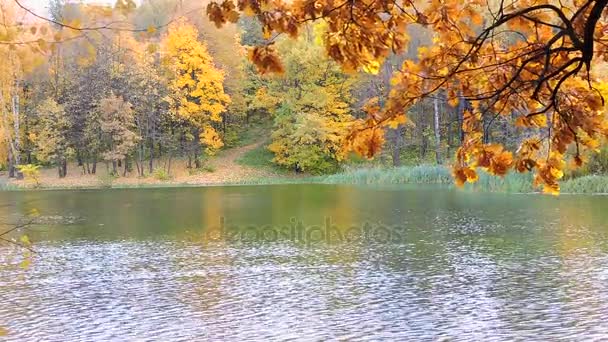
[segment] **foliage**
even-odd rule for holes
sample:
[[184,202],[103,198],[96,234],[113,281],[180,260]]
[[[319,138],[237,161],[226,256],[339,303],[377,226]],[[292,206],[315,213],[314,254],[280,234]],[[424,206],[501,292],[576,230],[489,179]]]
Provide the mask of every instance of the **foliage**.
[[184,20],[180,20],[175,24],[170,26],[168,34],[162,41],[166,56],[165,62],[170,76],[169,88],[170,92],[167,101],[176,118],[183,120],[192,127],[191,134],[196,146],[194,153],[198,156],[198,145],[200,140],[206,147],[206,151],[209,155],[224,145],[214,125],[222,121],[221,114],[226,110],[226,106],[230,103],[230,98],[224,91],[223,85],[224,77],[223,72],[215,67],[205,45],[198,40],[198,32],[196,28]]
[[212,173],[216,171],[215,167],[214,167],[210,165],[206,165],[204,166],[203,166],[202,170],[209,173]]
[[597,194],[608,194],[608,176],[591,175],[587,175],[579,178],[570,179],[562,183],[562,191],[566,193],[574,193]]
[[98,183],[101,188],[112,188],[115,181],[117,177],[115,174],[111,173],[104,173],[97,176]]
[[[585,149],[595,149],[608,134],[608,124],[604,112],[602,96],[605,87],[592,72],[608,52],[604,33],[608,23],[603,15],[608,2],[589,0],[557,5],[550,1],[483,2],[478,0],[456,1],[434,0],[422,7],[411,1],[331,1],[261,2],[250,0],[238,1],[238,7],[230,0],[221,3],[211,2],[207,8],[208,17],[219,26],[227,22],[237,22],[241,13],[258,16],[266,39],[277,33],[296,37],[307,33],[307,22],[317,20],[324,22],[327,29],[321,39],[328,55],[348,71],[361,70],[374,74],[391,53],[405,53],[410,40],[408,27],[422,25],[434,34],[432,44],[419,48],[417,59],[407,59],[392,80],[392,88],[385,104],[371,111],[352,128],[349,147],[362,154],[370,156],[377,154],[385,141],[384,128],[397,126],[405,121],[404,111],[430,95],[445,94],[449,103],[455,106],[466,101],[469,107],[462,121],[464,138],[457,153],[453,171],[456,183],[460,185],[478,180],[477,168],[502,177],[510,170],[535,173],[534,183],[549,193],[557,193],[567,159],[578,165],[584,164],[580,153]],[[484,129],[494,117],[500,117],[527,133],[514,150],[499,143],[490,143]],[[284,71],[284,64],[273,45],[264,43],[251,49],[249,57],[262,73]]]
[[37,157],[40,161],[47,162],[53,162],[60,168],[59,174],[61,178],[65,176],[62,170],[63,164],[67,162],[67,158],[72,154],[68,140],[71,124],[66,115],[64,107],[58,104],[55,100],[48,98],[41,103],[38,107],[39,131],[30,137],[36,145],[37,149]]
[[[596,155],[608,134],[603,95],[608,94],[604,58],[607,54],[605,1],[585,0],[576,2],[526,1],[433,0],[423,3],[404,1],[272,1],[234,0],[210,1],[203,19],[195,1],[153,0],[116,2],[114,7],[94,3],[53,0],[50,5],[52,23],[34,16],[11,0],[0,0],[3,19],[0,32],[0,160],[14,177],[16,164],[56,164],[61,177],[67,172],[67,159],[75,159],[86,174],[95,173],[98,160],[124,161],[125,173],[136,166],[140,177],[153,172],[156,160],[186,157],[200,168],[202,154],[213,154],[224,145],[237,146],[237,135],[246,140],[251,119],[272,117],[274,123],[271,146],[276,163],[288,169],[315,173],[334,172],[348,163],[346,156],[353,150],[376,165],[451,162],[456,184],[484,182],[484,172],[502,177],[513,172],[533,174],[512,178],[526,180],[549,193],[557,193],[561,178],[606,172],[603,153]],[[126,109],[102,111],[105,99],[121,98]],[[227,24],[221,31],[212,27]]]
[[154,170],[152,174],[154,178],[160,181],[167,181],[172,179],[172,176],[168,173],[166,169],[162,168],[158,168]]
[[22,165],[18,166],[19,170],[23,173],[24,176],[26,181],[30,182],[36,188],[40,186],[40,165],[28,164],[24,165]]
[[344,141],[352,118],[349,112],[350,88],[349,80],[340,70],[338,65],[324,57],[320,46],[315,45],[312,39],[302,38],[296,41],[283,40],[278,45],[286,56],[287,62],[285,73],[282,77],[270,78],[265,81],[266,85],[257,92],[258,103],[264,103],[275,116],[275,124],[269,149],[275,154],[274,161],[279,165],[295,170],[319,174],[337,171],[340,162],[345,158]]
[[139,138],[133,130],[135,125],[134,120],[133,110],[130,103],[126,102],[121,98],[113,95],[101,100],[99,106],[101,118],[101,132],[105,135],[107,143],[107,148],[102,155],[105,160],[115,162],[126,158],[134,148]]

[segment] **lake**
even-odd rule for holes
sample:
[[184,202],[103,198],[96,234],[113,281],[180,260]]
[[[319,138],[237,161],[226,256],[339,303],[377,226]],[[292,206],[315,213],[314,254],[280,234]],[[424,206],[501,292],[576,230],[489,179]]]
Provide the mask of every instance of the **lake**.
[[24,251],[0,244],[0,325],[9,331],[6,341],[140,341],[247,340],[408,340],[598,340],[608,338],[608,197],[601,196],[482,194],[432,187],[393,186],[281,185],[162,189],[12,192],[0,192],[0,221],[7,223],[23,221],[33,212],[35,223],[28,232],[37,254],[28,270],[17,265]]

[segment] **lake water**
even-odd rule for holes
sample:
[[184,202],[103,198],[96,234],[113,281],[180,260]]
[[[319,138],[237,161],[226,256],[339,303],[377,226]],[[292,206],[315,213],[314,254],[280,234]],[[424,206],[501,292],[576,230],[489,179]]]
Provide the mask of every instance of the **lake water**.
[[321,185],[283,185],[164,189],[76,191],[0,192],[0,222],[22,222],[29,213],[36,213],[35,224],[28,233],[38,253],[26,271],[17,265],[24,251],[0,244],[0,325],[9,331],[6,341],[85,341],[314,340],[447,340],[451,341],[538,340],[608,340],[608,197],[481,194],[430,187],[368,187]]

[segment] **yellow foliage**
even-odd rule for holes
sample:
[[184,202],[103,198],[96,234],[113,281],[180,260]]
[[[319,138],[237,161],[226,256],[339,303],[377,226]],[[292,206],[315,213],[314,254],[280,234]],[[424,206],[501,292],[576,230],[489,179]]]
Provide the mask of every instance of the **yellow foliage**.
[[[348,71],[363,71],[374,74],[390,54],[406,54],[409,48],[408,28],[420,24],[433,35],[432,43],[418,49],[417,60],[406,60],[391,81],[392,88],[383,108],[368,111],[368,119],[359,120],[350,136],[352,148],[367,156],[375,154],[382,144],[381,126],[394,126],[403,120],[399,116],[420,100],[439,90],[445,92],[450,106],[468,105],[463,127],[465,138],[456,158],[454,171],[457,182],[473,181],[477,179],[472,170],[479,166],[496,175],[503,175],[510,169],[535,172],[538,185],[552,193],[558,191],[557,180],[561,178],[565,156],[571,154],[578,165],[583,162],[581,155],[585,150],[595,150],[608,136],[608,121],[605,110],[606,73],[593,71],[608,59],[607,33],[608,17],[601,15],[604,5],[592,10],[586,2],[575,2],[556,7],[553,2],[524,0],[501,3],[476,0],[429,0],[422,5],[416,2],[356,1],[340,3],[330,0],[306,1],[269,1],[239,0],[237,8],[233,0],[224,0],[221,4],[213,2],[208,6],[208,15],[218,26],[237,16],[234,11],[258,16],[267,39],[278,34],[294,36],[311,34],[304,24],[322,17],[322,24],[315,27],[316,42],[324,46],[326,54]],[[513,123],[529,136],[541,137],[544,152],[522,145],[508,151],[502,146],[484,144],[483,120],[493,115],[514,119]],[[250,58],[263,73],[288,71],[289,61],[282,61],[272,44],[252,48]],[[590,37],[585,25],[592,17],[595,29]],[[574,22],[567,21],[575,12],[580,16]],[[549,157],[551,164],[547,162],[547,151],[558,153]],[[461,99],[467,100],[467,104],[460,103]]]
[[221,114],[225,112],[231,101],[230,97],[224,92],[224,72],[214,66],[213,60],[204,43],[198,40],[198,30],[184,19],[180,19],[170,26],[167,34],[163,39],[161,44],[165,55],[164,63],[169,77],[169,87],[170,93],[166,100],[176,116],[190,123],[199,132],[201,140],[207,147],[207,153],[211,153],[222,146],[221,139],[210,123],[223,121]]

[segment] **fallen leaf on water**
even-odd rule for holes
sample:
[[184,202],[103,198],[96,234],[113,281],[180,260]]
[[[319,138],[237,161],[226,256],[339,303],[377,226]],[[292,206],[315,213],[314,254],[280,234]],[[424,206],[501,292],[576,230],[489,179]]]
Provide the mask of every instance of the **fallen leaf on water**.
[[31,259],[27,258],[21,262],[19,266],[23,269],[28,269],[30,267],[31,263]]

